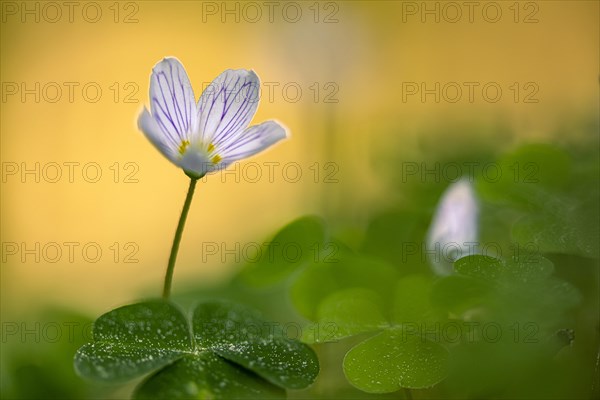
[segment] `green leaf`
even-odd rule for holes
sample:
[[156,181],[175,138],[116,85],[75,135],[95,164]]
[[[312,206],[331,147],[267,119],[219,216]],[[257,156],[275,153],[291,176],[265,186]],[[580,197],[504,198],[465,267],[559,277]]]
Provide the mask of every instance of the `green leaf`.
[[204,399],[285,399],[285,392],[280,388],[258,377],[253,373],[237,366],[209,352],[204,352],[194,357],[187,356],[152,375],[137,388],[133,397],[137,399],[181,399],[185,398]]
[[559,148],[545,144],[530,144],[522,147],[511,153],[505,155],[496,162],[487,167],[484,175],[477,180],[477,190],[483,198],[493,202],[507,204],[526,209],[540,209],[548,199],[548,193],[563,190],[567,185],[571,168],[571,161],[568,154]]
[[500,260],[493,257],[478,255],[469,255],[455,261],[454,268],[456,272],[462,275],[485,280],[497,280],[502,274],[503,262]]
[[462,275],[485,280],[498,282],[505,281],[516,283],[528,283],[545,279],[552,275],[554,268],[552,262],[545,258],[538,255],[528,254],[527,254],[505,261],[492,257],[480,255],[472,255],[461,258],[454,263],[454,267],[457,272]]
[[310,342],[321,342],[334,341],[366,332],[376,331],[388,327],[390,323],[384,315],[384,301],[375,291],[359,288],[350,288],[333,293],[321,302],[317,311],[317,324],[305,330],[304,340]]
[[312,384],[319,372],[318,360],[313,350],[304,344],[284,336],[280,325],[266,321],[254,310],[242,305],[225,302],[207,302],[197,306],[192,320],[193,334],[185,317],[173,304],[163,301],[151,301],[122,307],[101,316],[95,323],[93,329],[94,341],[80,348],[75,357],[75,369],[81,376],[91,379],[110,382],[125,381],[158,370],[144,381],[135,394],[139,398],[229,398],[234,397],[277,398],[282,397],[283,389],[302,389]]
[[311,320],[316,321],[318,308],[321,302],[331,294],[339,290],[353,288],[363,288],[377,292],[386,302],[391,299],[398,274],[396,270],[387,263],[367,258],[345,254],[340,256],[338,262],[330,263],[325,262],[311,263],[301,272],[293,284],[291,290],[291,296],[293,304],[300,313]]
[[345,356],[343,366],[345,375],[350,383],[363,391],[373,393],[384,393],[396,391],[402,388],[412,388],[417,389],[430,387],[443,380],[447,373],[448,351],[442,346],[423,337],[408,334],[400,329],[395,330],[387,330],[367,340],[350,350]]
[[[79,313],[68,309],[49,307],[32,314],[19,311],[12,317],[8,314],[2,313],[2,339],[0,361],[0,399],[71,399],[76,400],[91,398],[108,398],[110,392],[106,386],[95,384],[86,380],[78,379],[73,367],[73,354],[90,339],[91,328],[93,320]],[[20,322],[11,322],[13,318]],[[18,327],[22,329],[9,329]]]
[[511,231],[512,236],[516,243],[523,248],[532,247],[543,253],[557,253],[579,255],[587,257],[599,258],[599,244],[600,240],[599,225],[599,208],[596,200],[587,201],[575,206],[577,202],[571,199],[554,199],[555,206],[545,208],[542,212],[526,215],[516,221]]
[[306,216],[293,221],[280,230],[271,240],[265,241],[265,245],[256,260],[247,264],[245,268],[240,272],[239,277],[247,285],[260,287],[273,285],[284,280],[298,268],[310,261],[322,257],[328,258],[335,249],[335,245],[325,242],[325,223],[321,218],[313,216]]
[[93,329],[94,342],[85,345],[76,352],[74,364],[77,372],[80,376],[93,380],[112,382],[126,381],[166,365],[184,355],[193,351],[193,345],[187,322],[182,313],[172,304],[161,301],[150,301],[121,307],[103,315],[94,322]]
[[[598,184],[598,163],[572,156],[561,149],[547,144],[526,145],[499,159],[496,168],[503,174],[497,179],[478,179],[477,187],[482,198],[496,204],[501,203],[521,213],[520,217],[511,229],[512,241],[524,248],[528,248],[537,252],[570,254],[599,258],[600,254],[598,243],[600,242]],[[595,173],[595,179],[590,179]]]
[[[578,289],[568,282],[555,277],[551,277],[541,282],[526,285],[528,291],[514,290],[508,304],[517,310],[512,315],[519,315],[522,320],[535,321],[541,329],[546,329],[554,331],[558,328],[564,328],[566,322],[565,316],[569,316],[568,321],[573,310],[582,300],[582,296]],[[523,307],[524,302],[529,306]]]
[[209,348],[218,355],[253,371],[267,380],[279,386],[292,389],[299,389],[307,387],[315,380],[319,370],[318,360],[313,350],[305,344],[289,339],[283,335],[280,324],[266,323],[256,312],[243,306],[231,303],[214,302],[199,305],[194,312],[193,323],[196,341],[200,346]]
[[433,309],[430,298],[432,287],[432,281],[424,276],[418,275],[411,275],[401,279],[397,284],[394,300],[393,307],[392,321],[397,324],[408,323],[406,322],[415,323],[434,319],[433,313]]
[[[300,310],[318,323],[309,328],[304,338],[316,342],[332,341],[365,333],[384,330],[379,334],[357,345],[346,354],[344,369],[349,382],[363,391],[379,393],[396,391],[402,387],[430,387],[444,378],[447,352],[443,347],[424,338],[406,337],[401,324],[407,322],[431,321],[434,317],[434,310],[429,299],[432,281],[424,276],[410,275],[398,280],[398,273],[389,265],[364,258],[346,257],[337,265],[312,264],[301,273],[292,289],[293,300]],[[425,360],[430,363],[427,368],[423,367]],[[395,352],[393,356],[388,355],[390,349]]]
[[533,254],[523,254],[523,255],[511,258],[505,262],[504,276],[510,281],[522,283],[530,283],[533,281],[540,281],[548,278],[554,273],[554,264],[549,260],[541,256]]
[[362,248],[362,252],[384,260],[392,264],[400,267],[401,271],[405,273],[416,272],[423,269],[426,264],[425,260],[420,251],[415,251],[415,244],[420,242],[425,237],[430,218],[431,216],[419,209],[415,210],[388,211],[374,217],[369,223]]
[[485,303],[493,289],[489,283],[473,278],[467,276],[451,275],[438,280],[433,284],[431,299],[432,305],[438,310],[456,315],[460,315]]
[[581,302],[581,296],[578,290],[570,283],[552,276],[554,268],[552,261],[540,256],[528,254],[508,260],[503,260],[477,255],[465,257],[455,262],[455,268],[461,279],[466,277],[483,282],[489,285],[490,289],[481,305],[486,310],[485,314],[496,323],[504,323],[509,325],[517,321],[535,322],[538,329],[549,331],[564,327],[565,319],[565,313]]

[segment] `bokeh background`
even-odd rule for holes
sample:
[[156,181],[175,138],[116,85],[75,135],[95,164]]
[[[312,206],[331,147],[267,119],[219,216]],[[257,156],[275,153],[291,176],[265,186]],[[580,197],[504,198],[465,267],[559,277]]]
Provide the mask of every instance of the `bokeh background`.
[[[255,69],[263,82],[261,103],[253,123],[273,118],[288,126],[292,138],[234,168],[230,174],[210,176],[199,185],[187,223],[174,278],[173,290],[221,281],[241,266],[232,255],[215,255],[202,262],[203,243],[213,242],[229,249],[262,240],[287,221],[305,214],[318,214],[333,222],[334,229],[346,232],[365,225],[370,215],[403,196],[402,186],[390,188],[389,177],[398,175],[399,162],[419,162],[434,147],[448,153],[477,143],[500,149],[535,141],[555,143],[586,141],[599,132],[587,130],[560,131],[562,126],[598,119],[599,29],[599,3],[595,1],[480,2],[471,11],[461,3],[384,1],[298,2],[215,2],[183,1],[79,2],[71,7],[60,2],[2,2],[0,76],[2,84],[0,125],[2,170],[1,211],[2,260],[0,309],[3,323],[26,321],[49,307],[61,307],[92,316],[143,297],[159,295],[172,237],[187,187],[187,177],[162,157],[136,128],[137,115],[148,102],[149,75],[154,64],[167,55],[179,58],[186,68],[197,97],[213,78],[227,68]],[[434,89],[439,82],[439,91],[421,96],[421,84]],[[502,88],[497,101],[491,101],[496,87]],[[475,85],[472,99],[465,82]],[[457,100],[455,87],[463,89]]]

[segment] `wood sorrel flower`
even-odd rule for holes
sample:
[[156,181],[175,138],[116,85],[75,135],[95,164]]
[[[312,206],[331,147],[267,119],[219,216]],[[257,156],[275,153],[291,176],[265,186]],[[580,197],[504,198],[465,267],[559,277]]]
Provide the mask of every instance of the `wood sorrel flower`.
[[177,58],[168,57],[157,63],[152,72],[150,82],[150,113],[145,107],[138,120],[138,126],[161,153],[193,179],[198,179],[209,173],[223,169],[234,162],[251,156],[267,148],[287,136],[285,129],[275,121],[267,121],[260,124],[248,127],[258,107],[260,82],[258,76],[252,70],[225,70],[205,89],[197,103],[187,73]]
[[[453,269],[452,263],[463,256],[468,255],[469,249],[477,245],[478,235],[478,222],[479,206],[472,185],[463,178],[446,189],[439,203],[427,236],[428,255],[430,254],[430,265],[435,273],[441,275],[447,275],[452,273]],[[473,254],[473,250],[469,251]]]

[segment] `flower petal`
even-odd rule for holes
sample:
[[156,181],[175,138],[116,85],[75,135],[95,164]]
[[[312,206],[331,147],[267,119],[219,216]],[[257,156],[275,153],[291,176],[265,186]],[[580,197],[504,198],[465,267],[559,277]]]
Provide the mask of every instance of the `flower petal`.
[[198,102],[199,130],[203,142],[216,146],[220,143],[229,143],[248,126],[256,111],[259,101],[259,88],[260,82],[258,77],[253,71],[245,70],[226,70],[215,79],[204,91]]
[[163,131],[153,116],[151,116],[146,107],[138,117],[138,127],[155,147],[166,157],[173,162],[176,160],[177,148],[173,146],[172,142],[168,140]]
[[189,140],[191,132],[197,129],[197,120],[195,96],[185,69],[177,58],[165,58],[156,64],[151,75],[150,88],[150,99],[152,115],[170,142],[177,148],[183,140]]
[[252,156],[264,150],[280,140],[286,138],[286,130],[278,123],[274,121],[268,121],[251,127],[247,129],[240,135],[236,141],[225,146],[216,147],[215,151],[221,158],[220,166],[223,168],[235,161]]
[[471,183],[465,179],[461,179],[447,188],[438,204],[435,214],[427,235],[427,245],[428,251],[433,251],[433,255],[430,259],[430,264],[434,272],[439,275],[450,275],[453,271],[453,262],[457,259],[467,255],[469,248],[478,242],[478,227],[479,205],[476,195]]

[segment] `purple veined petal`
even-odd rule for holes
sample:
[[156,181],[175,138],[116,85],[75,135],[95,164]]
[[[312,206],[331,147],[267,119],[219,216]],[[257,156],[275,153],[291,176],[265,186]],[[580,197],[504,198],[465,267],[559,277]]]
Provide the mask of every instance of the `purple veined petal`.
[[144,106],[142,113],[138,116],[138,127],[155,147],[166,157],[172,162],[176,163],[176,159],[178,144],[173,143],[168,137],[164,135],[163,131],[157,122]]
[[221,143],[226,143],[231,141],[244,131],[251,121],[258,107],[260,92],[260,80],[254,71],[244,70],[226,70],[215,79],[204,91],[198,102],[198,115],[199,131],[203,142],[217,146]]
[[286,129],[278,123],[274,121],[267,121],[260,124],[248,128],[233,142],[226,146],[216,146],[215,151],[221,158],[220,168],[224,168],[231,163],[254,155],[266,149],[281,140],[287,137]]
[[176,58],[168,57],[157,63],[153,69],[150,82],[150,102],[152,115],[164,133],[171,142],[179,144],[184,140],[189,140],[191,131],[196,130],[197,124],[196,102],[193,90],[186,72],[181,63]]

